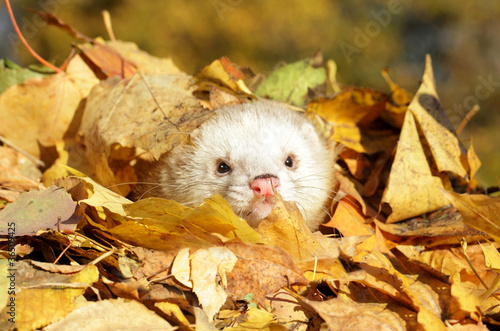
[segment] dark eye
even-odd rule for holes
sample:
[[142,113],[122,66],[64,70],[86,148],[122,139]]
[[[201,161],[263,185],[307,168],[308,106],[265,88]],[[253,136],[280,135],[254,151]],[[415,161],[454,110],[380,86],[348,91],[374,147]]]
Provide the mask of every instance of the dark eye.
[[293,158],[290,156],[288,156],[284,163],[286,167],[292,168],[294,165]]
[[231,169],[229,165],[228,165],[224,162],[220,162],[217,167],[217,171],[219,174],[223,174],[228,173]]

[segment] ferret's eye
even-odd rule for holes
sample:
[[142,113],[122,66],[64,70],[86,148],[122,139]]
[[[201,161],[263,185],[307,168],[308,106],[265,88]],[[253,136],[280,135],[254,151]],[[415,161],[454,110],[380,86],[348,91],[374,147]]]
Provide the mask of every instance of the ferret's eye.
[[284,163],[286,167],[292,168],[294,166],[294,162],[292,157],[290,156],[288,156]]
[[229,165],[228,165],[224,162],[220,162],[217,167],[217,171],[219,174],[223,174],[228,173],[231,169]]

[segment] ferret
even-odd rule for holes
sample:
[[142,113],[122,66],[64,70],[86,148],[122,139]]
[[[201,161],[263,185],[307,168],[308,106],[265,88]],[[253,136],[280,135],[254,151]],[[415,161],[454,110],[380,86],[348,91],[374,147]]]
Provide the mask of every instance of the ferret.
[[148,189],[143,185],[135,192],[135,196],[154,196],[174,200],[184,205],[194,207],[200,204],[215,193],[222,195],[229,203],[236,214],[247,221],[250,226],[256,227],[271,211],[275,201],[273,187],[282,197],[284,201],[295,201],[309,228],[315,231],[328,213],[327,205],[331,200],[331,195],[334,184],[334,164],[336,156],[334,148],[329,148],[325,139],[320,136],[311,122],[303,115],[275,102],[260,100],[243,104],[224,106],[216,111],[216,114],[191,133],[192,145],[180,145],[161,157],[154,169],[146,176],[145,181],[160,184],[154,189]]

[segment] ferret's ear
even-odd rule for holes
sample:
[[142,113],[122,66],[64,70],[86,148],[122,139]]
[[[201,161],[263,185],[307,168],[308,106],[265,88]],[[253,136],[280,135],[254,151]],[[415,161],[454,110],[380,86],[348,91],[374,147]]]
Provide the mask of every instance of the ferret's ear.
[[311,139],[317,138],[318,136],[318,134],[313,124],[309,122],[307,122],[302,125],[302,129],[304,133],[305,136]]

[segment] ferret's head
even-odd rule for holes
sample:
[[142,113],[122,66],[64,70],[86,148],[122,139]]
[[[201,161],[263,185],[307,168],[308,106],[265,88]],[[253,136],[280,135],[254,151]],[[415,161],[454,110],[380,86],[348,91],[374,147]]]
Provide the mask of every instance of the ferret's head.
[[196,206],[216,192],[221,194],[230,204],[235,213],[248,221],[250,225],[255,226],[269,214],[274,205],[273,187],[280,193],[284,200],[296,202],[311,229],[316,229],[326,213],[325,205],[331,195],[333,180],[334,155],[318,135],[313,125],[300,114],[274,103],[258,101],[241,105],[222,107],[214,117],[202,124],[192,135],[193,146],[180,146],[172,151],[168,159],[167,169],[163,172],[165,181],[164,190],[165,195],[187,205]]

